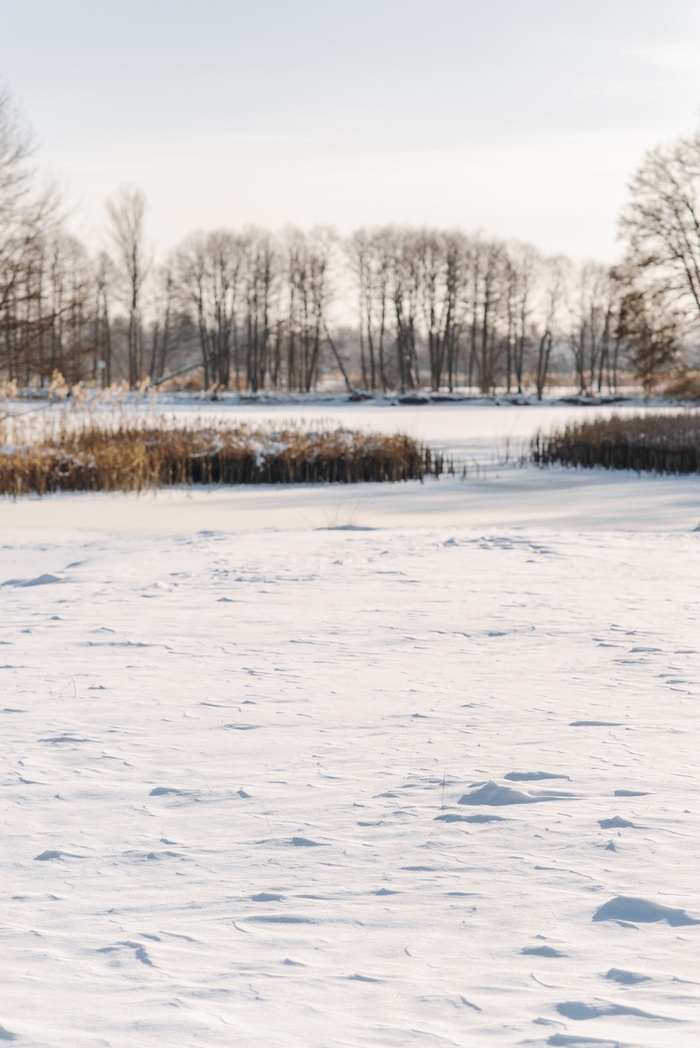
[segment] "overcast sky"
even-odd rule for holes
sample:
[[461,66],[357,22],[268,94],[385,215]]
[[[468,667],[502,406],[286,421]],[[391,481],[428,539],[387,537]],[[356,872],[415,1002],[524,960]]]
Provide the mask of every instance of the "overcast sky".
[[346,232],[361,224],[404,223],[462,228],[530,241],[546,251],[610,260],[617,256],[616,222],[629,178],[648,147],[700,128],[700,2],[693,0],[196,0],[1,0],[0,74],[36,135],[39,159],[60,181],[75,211],[74,225],[87,237],[103,224],[104,200],[123,182],[138,184],[148,196],[150,237],[162,252],[195,228],[331,224]]

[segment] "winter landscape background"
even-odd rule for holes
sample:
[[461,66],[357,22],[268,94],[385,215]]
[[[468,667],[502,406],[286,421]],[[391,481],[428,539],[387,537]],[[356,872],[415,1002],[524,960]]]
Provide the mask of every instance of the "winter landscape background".
[[[231,1048],[695,1048],[700,1042],[700,747],[700,505],[697,470],[680,475],[674,440],[683,428],[685,463],[697,460],[700,392],[700,16],[694,0],[490,0],[294,0],[61,0],[5,5],[0,43],[0,475],[0,649],[2,958],[0,1040],[24,1048]],[[194,459],[216,458],[217,426],[249,424],[259,459],[288,423],[298,432],[407,434],[456,469],[400,483],[180,485],[125,494],[123,427],[132,422],[170,434],[186,424],[214,435]],[[535,466],[528,453],[533,434],[615,414],[618,440],[665,447],[664,473]],[[92,450],[69,448],[70,429],[86,422],[110,430],[102,474]]]

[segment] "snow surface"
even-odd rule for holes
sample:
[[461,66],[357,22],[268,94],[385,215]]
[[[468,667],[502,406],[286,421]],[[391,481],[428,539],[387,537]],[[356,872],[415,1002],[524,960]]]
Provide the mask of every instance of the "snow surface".
[[417,485],[162,493],[155,497],[62,496],[0,504],[1,720],[3,728],[3,981],[0,1038],[30,1048],[134,1045],[365,1048],[380,1046],[694,1046],[700,1043],[700,898],[696,857],[700,828],[700,637],[698,480],[504,469],[481,478]]

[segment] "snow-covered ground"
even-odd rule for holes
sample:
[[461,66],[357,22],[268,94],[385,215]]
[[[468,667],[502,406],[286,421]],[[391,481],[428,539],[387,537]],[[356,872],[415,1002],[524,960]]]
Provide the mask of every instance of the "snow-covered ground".
[[493,468],[484,476],[414,485],[160,492],[157,496],[68,496],[0,503],[0,575],[3,756],[3,969],[0,1038],[30,1048],[217,1045],[268,1048],[380,1048],[384,1046],[694,1046],[700,1043],[700,899],[696,853],[700,832],[700,549],[698,480]]

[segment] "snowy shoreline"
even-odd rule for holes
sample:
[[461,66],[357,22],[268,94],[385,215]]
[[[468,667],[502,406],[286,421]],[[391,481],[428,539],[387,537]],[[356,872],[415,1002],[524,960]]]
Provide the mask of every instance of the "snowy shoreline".
[[335,528],[390,529],[446,527],[516,529],[552,529],[578,532],[623,531],[694,531],[700,524],[700,484],[697,476],[652,476],[599,470],[543,469],[490,463],[464,479],[447,477],[397,483],[179,487],[137,494],[65,493],[0,500],[0,529],[37,529],[37,542],[43,532],[60,529],[77,534],[191,536],[206,530],[237,534],[264,531],[300,531]]

